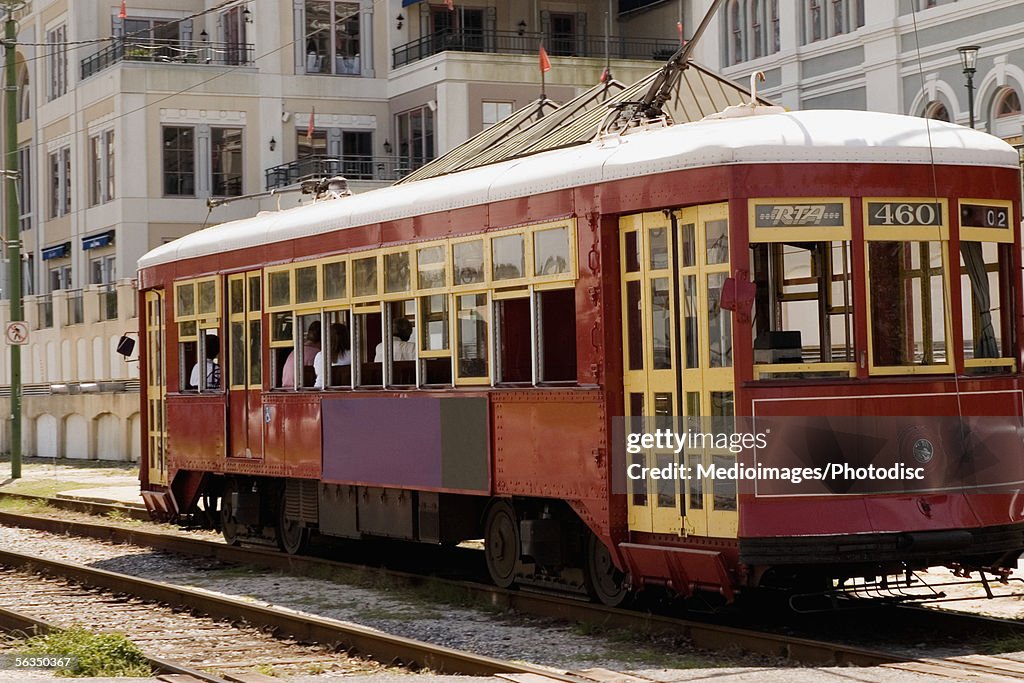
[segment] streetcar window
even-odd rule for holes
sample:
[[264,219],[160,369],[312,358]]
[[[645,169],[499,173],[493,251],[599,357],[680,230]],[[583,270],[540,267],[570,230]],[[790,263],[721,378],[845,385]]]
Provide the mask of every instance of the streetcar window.
[[488,294],[467,294],[456,296],[457,346],[458,377],[462,379],[485,379],[489,377],[488,362],[489,356],[488,323]]
[[[321,351],[323,338],[322,320],[319,313],[303,315],[298,317],[300,330],[302,335],[300,343],[296,347],[293,360],[296,384],[302,388],[311,388],[315,386],[315,376],[314,363],[316,356]],[[286,360],[285,372],[289,367],[289,361]]]
[[291,304],[290,275],[290,271],[279,271],[268,274],[270,295],[268,304],[272,307],[287,305]]
[[245,282],[243,278],[239,277],[233,277],[229,283],[229,314],[234,314],[245,313],[245,301],[244,290]]
[[452,368],[449,345],[448,296],[443,294],[420,297],[420,330],[421,384],[430,386],[443,385],[450,385],[452,380]]
[[627,337],[626,341],[628,353],[628,370],[642,370],[644,366],[643,330],[641,303],[642,281],[627,281],[626,286],[626,329]]
[[[229,338],[230,360],[229,366],[230,380],[230,386],[245,386],[248,368],[246,366],[246,355],[247,349],[245,341],[246,322],[243,320],[229,322]],[[231,282],[232,293],[236,283],[241,284],[244,280],[238,279]]]
[[872,358],[874,366],[923,366],[948,364],[945,309],[943,241],[870,241],[868,245],[868,256]]
[[325,322],[323,330],[322,348],[330,351],[317,354],[314,359],[315,387],[320,388],[326,387],[341,388],[351,388],[351,328],[348,311],[326,311],[324,315]]
[[[846,241],[816,242],[761,243],[752,245],[753,278],[756,286],[754,325],[754,364],[806,364],[853,363],[851,259],[850,242]],[[808,371],[801,368],[801,377],[848,376],[849,369],[823,369]],[[767,375],[778,379],[793,376],[780,369]]]
[[[712,488],[713,492],[712,509],[719,511],[737,511],[737,485],[736,480],[725,477],[718,476],[713,479]],[[712,463],[717,471],[728,471],[736,462],[736,457],[732,455],[716,455],[712,455]]]
[[356,259],[352,261],[353,289],[353,296],[358,297],[377,295],[378,291],[377,286],[377,261],[376,257],[369,257],[367,258]]
[[[294,320],[294,314],[288,311],[271,314],[270,319],[271,328],[270,333],[271,352],[270,356],[272,384],[273,388],[294,388],[294,369],[286,373],[284,369],[287,361],[293,350]],[[293,379],[287,386],[284,380]],[[272,273],[271,285],[273,285]]]
[[[706,319],[708,328],[710,359],[710,367],[732,367],[732,347],[731,314],[727,311],[722,310],[720,304],[722,290],[728,273],[712,273],[707,275],[707,314]],[[709,245],[708,252],[709,259],[712,254],[712,249]],[[726,243],[725,250],[729,248]]]
[[729,262],[729,244],[728,221],[725,219],[706,221],[705,225],[706,247],[706,265],[723,264]]
[[352,353],[356,375],[356,386],[365,387],[369,386],[378,387],[383,385],[382,363],[375,362],[376,350],[382,339],[382,315],[379,311],[354,314],[354,332]]
[[382,342],[376,346],[374,361],[381,363],[388,362],[387,385],[392,386],[416,386],[416,372],[415,368],[417,353],[416,342],[417,338],[415,300],[410,300],[392,302],[386,303],[387,325],[391,329],[390,347]]
[[325,263],[323,267],[323,279],[324,299],[331,300],[346,298],[346,263],[342,260],[337,262]]
[[384,255],[385,280],[385,293],[395,293],[408,292],[410,288],[410,279],[409,256],[408,252],[404,251]]
[[461,285],[484,282],[485,277],[483,240],[473,240],[453,244],[453,251],[454,273],[453,275],[454,285]]
[[417,250],[417,285],[420,290],[444,287],[446,283],[445,264],[445,250],[443,246],[431,246]]
[[536,293],[538,312],[537,344],[539,359],[538,363],[540,375],[539,379],[542,383],[573,382],[577,381],[576,315],[575,296],[575,289],[559,289]]
[[1011,369],[1009,364],[996,365],[984,363],[985,359],[1008,358],[1009,351],[1004,330],[1009,327],[1010,317],[1002,305],[1004,288],[1008,280],[1010,257],[1010,245],[985,242],[961,241],[960,246],[960,275],[962,306],[962,322],[965,364],[974,372],[991,372]]
[[184,386],[190,391],[207,392],[219,392],[222,386],[222,381],[220,361],[220,341],[215,330],[201,330],[196,342],[189,342],[181,345],[182,355],[182,369],[188,368],[188,375]]
[[187,316],[193,316],[195,313],[195,308],[194,287],[193,283],[178,284],[175,289],[176,307],[176,315],[178,319]]
[[533,380],[531,338],[531,307],[529,298],[500,299],[496,304],[495,319],[497,383],[510,384],[531,384]]
[[493,280],[508,280],[522,278],[525,273],[525,262],[524,237],[520,234],[512,234],[507,236],[495,237],[491,240]]
[[536,231],[533,238],[534,246],[534,276],[542,276],[569,273],[570,252],[569,233],[567,226],[558,228]]
[[307,303],[316,302],[318,298],[317,266],[298,267],[295,271],[295,283],[296,295],[295,299],[296,303]]

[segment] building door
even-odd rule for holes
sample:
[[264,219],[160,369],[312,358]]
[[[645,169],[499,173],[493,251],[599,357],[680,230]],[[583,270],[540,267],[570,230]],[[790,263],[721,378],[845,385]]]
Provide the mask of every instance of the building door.
[[[624,374],[626,413],[631,419],[631,428],[651,433],[658,428],[672,428],[672,417],[678,415],[678,328],[676,308],[677,282],[674,247],[676,237],[670,215],[663,211],[623,217],[620,221],[620,239],[622,279]],[[672,479],[658,480],[646,479],[629,481],[629,525],[632,530],[678,534],[681,528],[678,482]],[[662,468],[675,462],[675,452],[652,450],[630,456],[641,466]]]
[[165,353],[164,294],[163,290],[149,290],[145,296],[146,370],[144,379],[146,383],[147,451],[148,483],[152,485],[167,486],[166,438],[166,411],[165,407],[166,387]]
[[734,382],[731,313],[720,308],[721,293],[730,271],[730,248],[727,203],[681,209],[675,215],[679,233],[678,259],[679,263],[682,355],[682,408],[689,430],[714,439],[702,438],[682,451],[691,477],[685,481],[685,495],[682,504],[684,534],[729,538],[736,538],[738,521],[736,482],[721,478],[700,478],[698,466],[731,467],[737,457],[726,448],[717,448],[710,442],[734,430]]
[[260,270],[228,276],[228,343],[229,349],[228,364],[228,456],[238,458],[263,458],[262,384],[262,299]]

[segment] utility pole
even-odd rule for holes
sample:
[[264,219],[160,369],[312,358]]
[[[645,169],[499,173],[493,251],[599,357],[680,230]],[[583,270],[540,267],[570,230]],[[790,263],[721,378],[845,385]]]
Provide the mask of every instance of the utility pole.
[[[6,161],[4,174],[6,179],[6,250],[8,265],[9,321],[23,323],[18,185],[17,114],[16,49],[17,25],[14,16],[15,11],[26,4],[20,0],[2,0],[7,13],[5,27],[5,113],[4,117],[5,129],[4,140]],[[9,343],[10,352],[11,432],[11,479],[21,478],[22,416],[21,343]]]

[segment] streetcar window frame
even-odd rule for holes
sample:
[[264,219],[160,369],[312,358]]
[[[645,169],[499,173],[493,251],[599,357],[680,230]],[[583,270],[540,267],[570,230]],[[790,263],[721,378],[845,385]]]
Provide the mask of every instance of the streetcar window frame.
[[[948,374],[954,372],[954,345],[960,343],[954,333],[951,307],[946,302],[951,302],[954,292],[950,275],[951,271],[949,202],[946,198],[926,197],[863,197],[862,201],[864,242],[865,286],[867,317],[866,322],[868,346],[866,352],[869,375],[932,374]],[[921,244],[935,245],[936,253],[932,254],[932,246],[928,247],[929,257],[939,256],[941,262],[940,289],[937,309],[942,315],[943,348],[944,358],[941,362],[925,362],[928,353],[935,353],[937,338],[933,338],[935,326],[932,321],[931,331],[926,334],[924,328],[929,319],[933,321],[936,301],[929,286],[928,294],[933,305],[930,313],[924,310],[925,289],[920,277],[912,276],[911,307],[915,305],[915,292],[921,304],[920,320],[912,319],[914,326],[922,331],[921,348],[922,359],[919,363],[911,359],[898,363],[876,362],[876,351],[892,347],[892,343],[880,339],[875,323],[881,323],[879,303],[872,295],[874,284],[871,266],[881,258],[879,245],[884,243],[904,245],[903,257],[914,258],[913,248],[917,247],[919,261]],[[940,207],[941,217],[916,210],[926,205]],[[886,207],[885,214],[876,208],[872,219],[872,204]],[[904,344],[908,338],[904,332],[902,338],[896,341],[897,345]],[[917,268],[924,273],[923,262]],[[901,329],[907,319],[900,320]],[[872,257],[873,244],[875,253]]]
[[[224,374],[223,357],[229,350],[225,348],[220,328],[222,316],[222,282],[220,276],[214,275],[174,281],[173,285],[174,299],[174,321],[177,326],[178,358],[178,392],[187,395],[210,394],[223,394],[228,379]],[[218,388],[206,387],[206,372],[200,372],[198,388],[190,388],[191,370],[205,355],[205,336],[210,333],[219,337],[220,350],[215,363],[220,366],[221,378]]]

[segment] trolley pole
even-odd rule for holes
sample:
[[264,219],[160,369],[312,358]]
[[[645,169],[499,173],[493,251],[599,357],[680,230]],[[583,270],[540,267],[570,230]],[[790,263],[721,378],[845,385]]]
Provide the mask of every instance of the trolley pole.
[[[7,12],[4,44],[6,61],[5,68],[5,163],[7,220],[6,229],[6,250],[8,262],[8,283],[10,322],[19,322],[23,320],[18,196],[17,111],[16,53],[17,24],[14,18],[16,7],[24,3],[9,1],[5,3]],[[22,461],[22,394],[21,371],[21,344],[10,342],[11,442],[11,479],[21,478]]]

